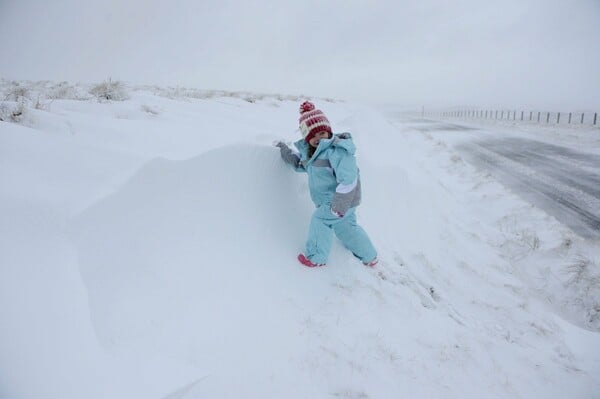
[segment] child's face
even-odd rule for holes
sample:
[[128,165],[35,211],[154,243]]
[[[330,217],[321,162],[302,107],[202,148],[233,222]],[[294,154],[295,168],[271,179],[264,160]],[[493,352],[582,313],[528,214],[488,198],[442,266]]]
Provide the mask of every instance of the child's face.
[[311,146],[316,148],[321,140],[324,139],[328,139],[329,137],[329,133],[325,131],[317,133],[309,140],[309,143]]

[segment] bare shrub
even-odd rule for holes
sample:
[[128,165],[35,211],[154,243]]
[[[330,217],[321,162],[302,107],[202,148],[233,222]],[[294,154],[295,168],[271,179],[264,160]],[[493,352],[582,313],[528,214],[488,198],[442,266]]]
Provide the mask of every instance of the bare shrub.
[[18,82],[11,82],[10,86],[6,92],[4,100],[7,101],[11,101],[18,102],[23,101],[29,97],[29,89],[23,86]]
[[118,81],[113,81],[110,79],[106,81],[97,85],[93,86],[89,93],[96,97],[100,101],[123,101],[129,98],[124,84]]
[[565,268],[565,273],[568,277],[565,285],[571,289],[575,294],[573,301],[586,311],[587,325],[596,331],[600,331],[600,265],[583,255],[580,255],[575,258],[574,262]]
[[38,95],[36,100],[33,104],[33,108],[40,110],[44,110],[46,111],[49,109],[52,102],[53,101],[48,102],[42,101],[40,95]]
[[0,104],[0,121],[10,122],[15,123],[21,123],[26,113],[26,107],[23,101],[16,103],[4,103]]
[[600,287],[600,273],[596,264],[586,257],[582,255],[578,255],[575,259],[574,263],[566,267],[565,271],[569,278],[566,284],[577,284],[584,283],[587,285]]
[[52,99],[80,100],[85,99],[85,96],[82,96],[77,89],[77,87],[65,81],[59,83],[51,85],[46,91],[47,98]]

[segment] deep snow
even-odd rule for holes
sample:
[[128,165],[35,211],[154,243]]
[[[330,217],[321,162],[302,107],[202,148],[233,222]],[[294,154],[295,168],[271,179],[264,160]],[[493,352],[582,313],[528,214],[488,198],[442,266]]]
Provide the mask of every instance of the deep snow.
[[[315,100],[331,120],[336,131],[351,131],[357,144],[365,198],[358,217],[380,251],[381,264],[374,270],[365,268],[337,243],[334,247],[327,267],[314,270],[298,266],[294,256],[302,249],[312,207],[305,178],[285,166],[271,143],[274,139],[297,140],[297,102],[268,97],[248,101],[237,97],[165,98],[150,90],[132,90],[126,102],[55,100],[43,110],[27,108],[20,124],[0,122],[0,387],[0,398],[154,398],[187,399],[210,397],[365,398],[429,397],[460,398],[593,398],[600,390],[600,348],[597,280],[599,253],[598,243],[581,238],[462,159],[454,145],[470,138],[459,131],[419,129],[436,121],[390,118],[366,106]],[[574,281],[572,267],[580,258],[588,261],[583,280]]]

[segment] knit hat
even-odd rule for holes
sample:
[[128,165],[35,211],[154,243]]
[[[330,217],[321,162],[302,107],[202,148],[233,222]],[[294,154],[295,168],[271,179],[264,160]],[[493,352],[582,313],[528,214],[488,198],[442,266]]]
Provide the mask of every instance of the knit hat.
[[308,101],[306,101],[300,105],[300,112],[299,125],[301,133],[307,143],[318,133],[325,131],[325,132],[332,133],[330,122],[322,111],[315,108],[314,104]]

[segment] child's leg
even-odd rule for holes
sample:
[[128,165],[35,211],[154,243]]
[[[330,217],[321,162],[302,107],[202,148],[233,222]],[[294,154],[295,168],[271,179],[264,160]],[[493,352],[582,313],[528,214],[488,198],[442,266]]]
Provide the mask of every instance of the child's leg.
[[305,256],[310,259],[313,263],[320,263],[325,264],[327,261],[333,238],[333,233],[331,229],[331,223],[335,220],[335,216],[329,211],[325,213],[325,208],[321,207],[316,209],[311,219],[308,237],[306,244]]
[[344,218],[332,226],[336,235],[344,245],[347,248],[355,254],[361,261],[366,262],[372,261],[378,255],[366,232],[357,224],[355,212],[355,207],[346,214]]

